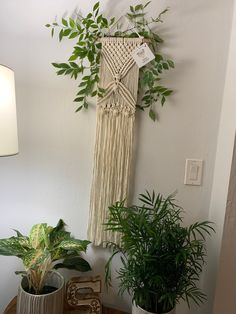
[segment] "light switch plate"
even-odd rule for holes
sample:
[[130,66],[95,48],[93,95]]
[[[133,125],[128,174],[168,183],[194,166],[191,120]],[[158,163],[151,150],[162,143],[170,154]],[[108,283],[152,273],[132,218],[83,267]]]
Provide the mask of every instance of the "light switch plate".
[[199,159],[186,159],[185,170],[184,184],[187,185],[201,185],[202,181],[203,162],[203,160]]

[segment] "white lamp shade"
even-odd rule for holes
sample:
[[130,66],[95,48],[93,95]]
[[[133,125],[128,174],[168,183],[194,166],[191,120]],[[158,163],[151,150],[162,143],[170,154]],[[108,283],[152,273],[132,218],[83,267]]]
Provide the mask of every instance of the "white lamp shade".
[[18,146],[17,127],[16,110],[15,91],[14,72],[10,68],[0,65],[0,156],[14,155],[18,153]]

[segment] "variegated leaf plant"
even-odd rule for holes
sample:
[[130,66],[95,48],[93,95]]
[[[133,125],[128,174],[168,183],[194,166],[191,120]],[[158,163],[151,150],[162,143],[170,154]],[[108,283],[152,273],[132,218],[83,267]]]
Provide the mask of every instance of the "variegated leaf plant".
[[0,239],[0,255],[11,256],[15,256],[22,259],[25,268],[25,272],[15,272],[27,276],[30,290],[36,294],[40,294],[44,286],[46,276],[50,270],[54,269],[63,268],[72,269],[84,272],[91,270],[89,263],[80,256],[81,252],[86,252],[87,247],[90,242],[86,240],[79,240],[72,237],[70,233],[65,230],[65,224],[61,218],[55,228],[44,223],[33,225],[28,237],[23,235],[17,230],[13,230],[16,232],[16,236],[11,237],[7,239]]

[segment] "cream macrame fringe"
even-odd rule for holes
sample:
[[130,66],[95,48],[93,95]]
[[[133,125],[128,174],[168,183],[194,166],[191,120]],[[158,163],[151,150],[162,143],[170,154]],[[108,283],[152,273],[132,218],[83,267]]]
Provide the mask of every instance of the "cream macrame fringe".
[[99,86],[105,90],[103,97],[98,99],[97,114],[96,139],[95,144],[93,177],[90,202],[90,209],[88,229],[88,239],[96,245],[105,244],[106,241],[119,243],[120,239],[119,234],[104,230],[104,224],[107,219],[108,207],[117,201],[121,201],[128,198],[130,172],[133,147],[133,132],[138,85],[138,78],[139,70],[131,56],[131,52],[142,43],[142,39],[137,38],[133,39],[123,38],[102,38],[102,47],[100,77]]

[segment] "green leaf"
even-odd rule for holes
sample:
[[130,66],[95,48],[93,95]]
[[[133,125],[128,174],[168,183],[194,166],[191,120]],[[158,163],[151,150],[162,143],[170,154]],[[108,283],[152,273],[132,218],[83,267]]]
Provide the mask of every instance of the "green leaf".
[[168,90],[164,92],[163,91],[162,95],[167,96],[171,95],[173,92],[172,90]]
[[154,40],[158,43],[163,43],[163,39],[158,35],[155,33],[153,33]]
[[55,36],[54,35],[54,28],[52,28],[51,31],[51,37]]
[[86,94],[87,90],[86,88],[81,90],[76,94],[78,95],[82,95]]
[[65,250],[70,251],[75,251],[80,252],[78,251],[83,251],[85,252],[87,248],[88,244],[90,244],[90,241],[84,240],[69,239],[61,242],[58,247]]
[[68,23],[66,19],[62,18],[62,24],[67,27],[68,27]]
[[57,68],[61,68],[60,63],[52,63],[53,66]]
[[163,59],[162,55],[158,54],[155,55],[155,60],[158,62],[162,61]]
[[151,2],[152,1],[148,1],[144,6],[145,9]]
[[171,68],[174,68],[175,66],[174,62],[171,60],[167,60],[167,62]]
[[71,56],[70,57],[68,60],[69,61],[73,61],[77,59],[78,57],[78,55],[74,54]]
[[60,70],[56,72],[58,74],[56,75],[61,75],[65,74],[66,69],[61,69],[63,70]]
[[163,68],[166,70],[170,69],[169,68],[169,67],[168,63],[164,63],[166,62],[162,63]]
[[97,4],[96,2],[93,8],[93,11],[95,11],[99,8],[99,4],[101,3],[97,2]]
[[149,116],[155,123],[156,117],[156,116],[155,112],[151,109],[149,111]]
[[115,17],[112,17],[110,20],[110,25],[113,25],[115,21]]
[[70,233],[64,230],[66,225],[62,219],[60,219],[55,227],[51,229],[49,233],[48,234],[49,239],[51,247],[52,246],[54,246],[60,243],[61,241],[66,240],[70,238]]
[[76,24],[74,20],[70,17],[69,20],[69,24],[71,28],[75,28]]
[[78,64],[74,62],[69,62],[70,66],[74,68],[78,69]]
[[135,11],[133,6],[130,6],[130,10],[133,14]]
[[33,226],[29,234],[29,240],[32,247],[32,248],[36,249],[40,246],[48,246],[48,238],[49,230],[50,230],[46,223],[40,223],[42,224],[37,224]]
[[40,248],[41,249],[36,250],[32,250],[28,252],[24,255],[22,259],[26,270],[27,271],[30,269],[34,270],[38,269],[43,268],[45,264],[49,264],[52,262],[51,259],[51,255],[49,250]]
[[74,99],[74,102],[79,102],[84,101],[84,97],[78,97]]
[[59,33],[59,41],[61,41],[64,35],[64,30],[62,28],[61,31]]
[[8,239],[0,239],[0,255],[9,256],[13,256],[22,257],[30,249],[30,245],[29,241],[27,237],[12,237]]
[[71,39],[72,39],[78,36],[78,32],[72,32],[69,37]]
[[161,105],[163,106],[165,104],[166,98],[163,96],[161,99]]
[[143,9],[143,5],[141,4],[137,5],[136,5],[134,9],[136,10],[134,11],[138,11]]
[[50,24],[46,24],[46,25],[44,26],[48,28],[52,26]]
[[102,17],[102,22],[105,27],[108,27],[108,20],[106,18]]
[[97,22],[98,24],[101,23],[103,16],[102,18],[102,14],[100,14],[97,18]]
[[56,264],[54,267],[56,269],[63,268],[80,271],[81,272],[86,272],[91,270],[91,268],[88,262],[81,257],[79,256],[74,256],[66,258],[65,258],[63,262],[61,263]]
[[68,36],[71,32],[71,30],[69,29],[65,29],[63,33],[63,36]]
[[88,59],[90,63],[94,61],[94,55],[92,51],[90,50],[88,53]]
[[75,112],[77,113],[78,112],[83,108],[83,104],[82,106],[79,106],[76,110]]
[[85,76],[81,79],[84,81],[86,81],[90,80],[90,76]]
[[24,235],[22,233],[15,229],[11,229],[16,232],[18,238],[19,237],[24,237]]

